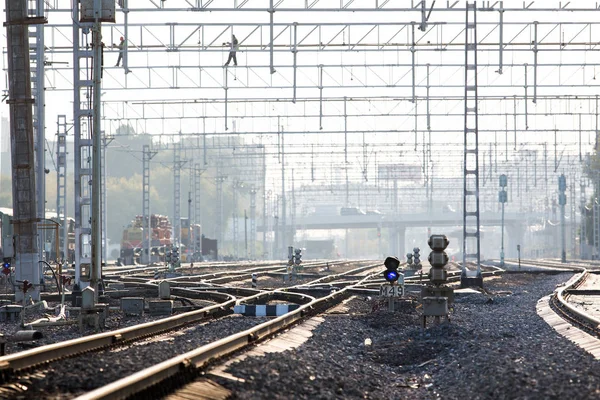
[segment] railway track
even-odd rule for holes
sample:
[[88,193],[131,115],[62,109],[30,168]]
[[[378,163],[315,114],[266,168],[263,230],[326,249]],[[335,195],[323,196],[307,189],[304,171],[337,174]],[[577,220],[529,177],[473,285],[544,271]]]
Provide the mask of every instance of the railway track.
[[564,319],[568,321],[573,325],[583,330],[600,338],[600,320],[594,317],[580,309],[570,304],[568,300],[570,290],[574,290],[583,285],[590,275],[589,271],[585,270],[570,283],[556,290],[554,294],[550,298],[551,305],[554,311]]
[[[251,345],[269,338],[280,332],[338,304],[356,290],[374,285],[378,286],[381,282],[372,283],[373,279],[379,277],[380,271],[360,279],[323,298],[316,299],[294,311],[283,316],[255,327],[201,347],[193,351],[178,356],[153,366],[101,388],[78,397],[79,400],[106,399],[143,398],[151,393],[154,398],[159,393],[166,395],[173,389],[200,376],[205,367],[213,365],[220,359]],[[324,277],[313,282],[313,286],[322,285],[332,278]],[[346,272],[354,274],[367,270],[372,267],[367,266]],[[502,271],[495,269],[484,272],[484,276],[493,276]],[[450,280],[460,280],[460,271],[455,271]],[[284,289],[289,290],[305,288],[312,285],[300,285]],[[415,276],[412,280],[419,279]],[[206,387],[200,384],[200,388]]]
[[[534,267],[541,267],[549,271],[555,270],[558,272],[562,272],[566,270],[581,272],[585,270],[590,270],[598,267],[588,262],[578,261],[571,261],[567,263],[563,263],[558,260],[541,260],[521,259],[521,268]],[[506,259],[505,262],[513,264],[518,264],[518,259]],[[493,260],[497,263],[499,263],[499,260]],[[530,271],[523,271],[526,272],[532,272]]]
[[[300,304],[305,304],[314,301],[313,297],[301,293],[287,292],[283,290],[261,291],[239,288],[214,288],[219,291],[210,291],[206,290],[198,291],[190,288],[172,287],[172,294],[183,296],[200,298],[219,302],[216,305],[151,322],[126,328],[71,340],[41,347],[7,356],[0,357],[0,378],[4,384],[13,382],[21,375],[25,375],[48,363],[73,357],[89,352],[125,345],[167,332],[177,330],[189,325],[201,323],[231,314],[233,305],[242,302],[266,302],[277,300]],[[330,279],[337,279],[342,276],[369,269],[380,267],[380,263],[361,267],[345,272],[328,276],[315,280],[315,282]],[[156,287],[155,285],[147,283],[135,283],[135,285]],[[240,298],[234,295],[241,295],[245,296]]]
[[[241,332],[229,336],[145,369],[127,377],[78,397],[79,400],[104,399],[125,399],[133,396],[143,398],[152,391],[152,396],[156,398],[157,390],[163,393],[174,388],[199,376],[203,368],[219,359],[242,349],[271,337],[283,330],[289,328],[338,304],[350,295],[349,286],[322,298],[316,299],[282,316]],[[380,273],[378,272],[365,277],[356,283],[357,287]]]
[[585,283],[587,279],[591,276],[591,272],[587,270],[583,271],[569,280],[566,284],[555,290],[553,294],[540,299],[537,305],[537,309],[538,315],[542,318],[560,334],[590,353],[598,359],[600,359],[600,320],[581,309],[572,305],[568,300],[569,296]]

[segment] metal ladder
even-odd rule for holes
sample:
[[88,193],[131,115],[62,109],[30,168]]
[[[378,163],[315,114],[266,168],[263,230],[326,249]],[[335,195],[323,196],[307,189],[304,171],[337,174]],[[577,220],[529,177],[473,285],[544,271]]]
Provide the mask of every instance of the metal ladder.
[[[464,119],[463,192],[463,264],[462,278],[481,278],[480,257],[480,224],[479,191],[478,115],[477,55],[476,2],[471,4],[467,3],[466,12],[465,41],[465,48]],[[476,271],[467,270],[467,262],[476,262]]]

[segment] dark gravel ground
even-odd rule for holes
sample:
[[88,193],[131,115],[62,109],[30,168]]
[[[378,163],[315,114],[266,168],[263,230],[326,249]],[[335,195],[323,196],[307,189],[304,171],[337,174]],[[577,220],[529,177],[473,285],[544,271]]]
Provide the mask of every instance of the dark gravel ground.
[[[464,295],[457,297],[451,325],[430,327],[423,334],[419,326],[419,313],[414,302],[404,302],[392,316],[384,307],[372,313],[373,302],[362,299],[351,300],[349,315],[328,315],[324,323],[317,327],[311,340],[296,349],[257,358],[250,358],[231,366],[229,370],[233,375],[246,379],[245,384],[219,379],[221,384],[234,392],[233,399],[436,399],[600,399],[600,363],[549,327],[536,313],[535,303],[571,277],[571,272],[558,275],[506,275],[487,284],[486,289],[498,293],[490,303],[484,295]],[[372,340],[372,346],[364,346],[367,338]]]
[[53,363],[46,368],[20,380],[26,391],[10,396],[0,388],[0,399],[70,399],[78,395],[109,383],[170,358],[221,338],[249,328],[266,321],[266,318],[246,318],[234,315],[197,326],[193,326],[180,331],[168,333],[129,345],[87,354]]

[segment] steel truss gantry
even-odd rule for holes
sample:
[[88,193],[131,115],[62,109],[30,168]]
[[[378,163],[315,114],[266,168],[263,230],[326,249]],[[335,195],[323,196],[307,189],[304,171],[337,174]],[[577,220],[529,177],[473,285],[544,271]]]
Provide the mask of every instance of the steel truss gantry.
[[[413,0],[409,2],[405,0],[334,0],[278,0],[272,4],[267,0],[238,0],[226,2],[215,0],[172,0],[159,2],[155,0],[138,0],[127,10],[136,11],[195,12],[200,13],[224,11],[231,12],[260,12],[265,13],[271,10],[278,12],[289,12],[313,14],[323,12],[345,12],[350,13],[361,12],[414,12],[421,15],[421,20],[429,23],[428,18],[429,13],[446,12],[464,13],[465,8],[461,5],[465,3],[456,0],[423,2],[419,0]],[[492,11],[501,9],[512,12],[521,11],[533,13],[544,11],[586,12],[595,11],[600,8],[597,4],[586,3],[581,7],[581,3],[552,1],[510,2],[511,7],[503,7],[502,1],[483,1],[477,9],[479,11]],[[48,8],[55,11],[62,11],[64,0],[46,0]],[[128,4],[124,0],[120,0],[120,3]]]

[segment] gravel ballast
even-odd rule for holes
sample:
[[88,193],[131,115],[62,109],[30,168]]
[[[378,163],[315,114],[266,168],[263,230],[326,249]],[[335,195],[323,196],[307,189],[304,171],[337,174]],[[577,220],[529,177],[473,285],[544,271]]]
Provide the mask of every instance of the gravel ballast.
[[27,390],[9,397],[0,390],[0,398],[53,399],[70,399],[80,394],[108,384],[143,369],[227,336],[247,329],[266,321],[266,318],[244,318],[237,315],[231,316],[157,336],[128,345],[82,355],[51,363],[48,367],[40,370],[20,381]]
[[[536,314],[536,301],[554,290],[557,285],[568,280],[572,273],[556,275],[534,274],[509,274],[485,284],[487,290],[498,293],[492,300],[482,294],[460,295],[456,299],[451,325],[430,327],[423,333],[419,326],[420,311],[416,309],[417,301],[398,304],[392,317],[385,306],[372,313],[374,301],[357,298],[349,302],[349,315],[327,315],[325,321],[316,328],[311,339],[297,349],[250,358],[232,365],[228,371],[246,382],[218,379],[219,383],[234,392],[233,399],[365,399],[545,399],[550,398],[587,399],[600,398],[600,362],[558,334]],[[371,339],[372,345],[364,345],[367,338]]]

